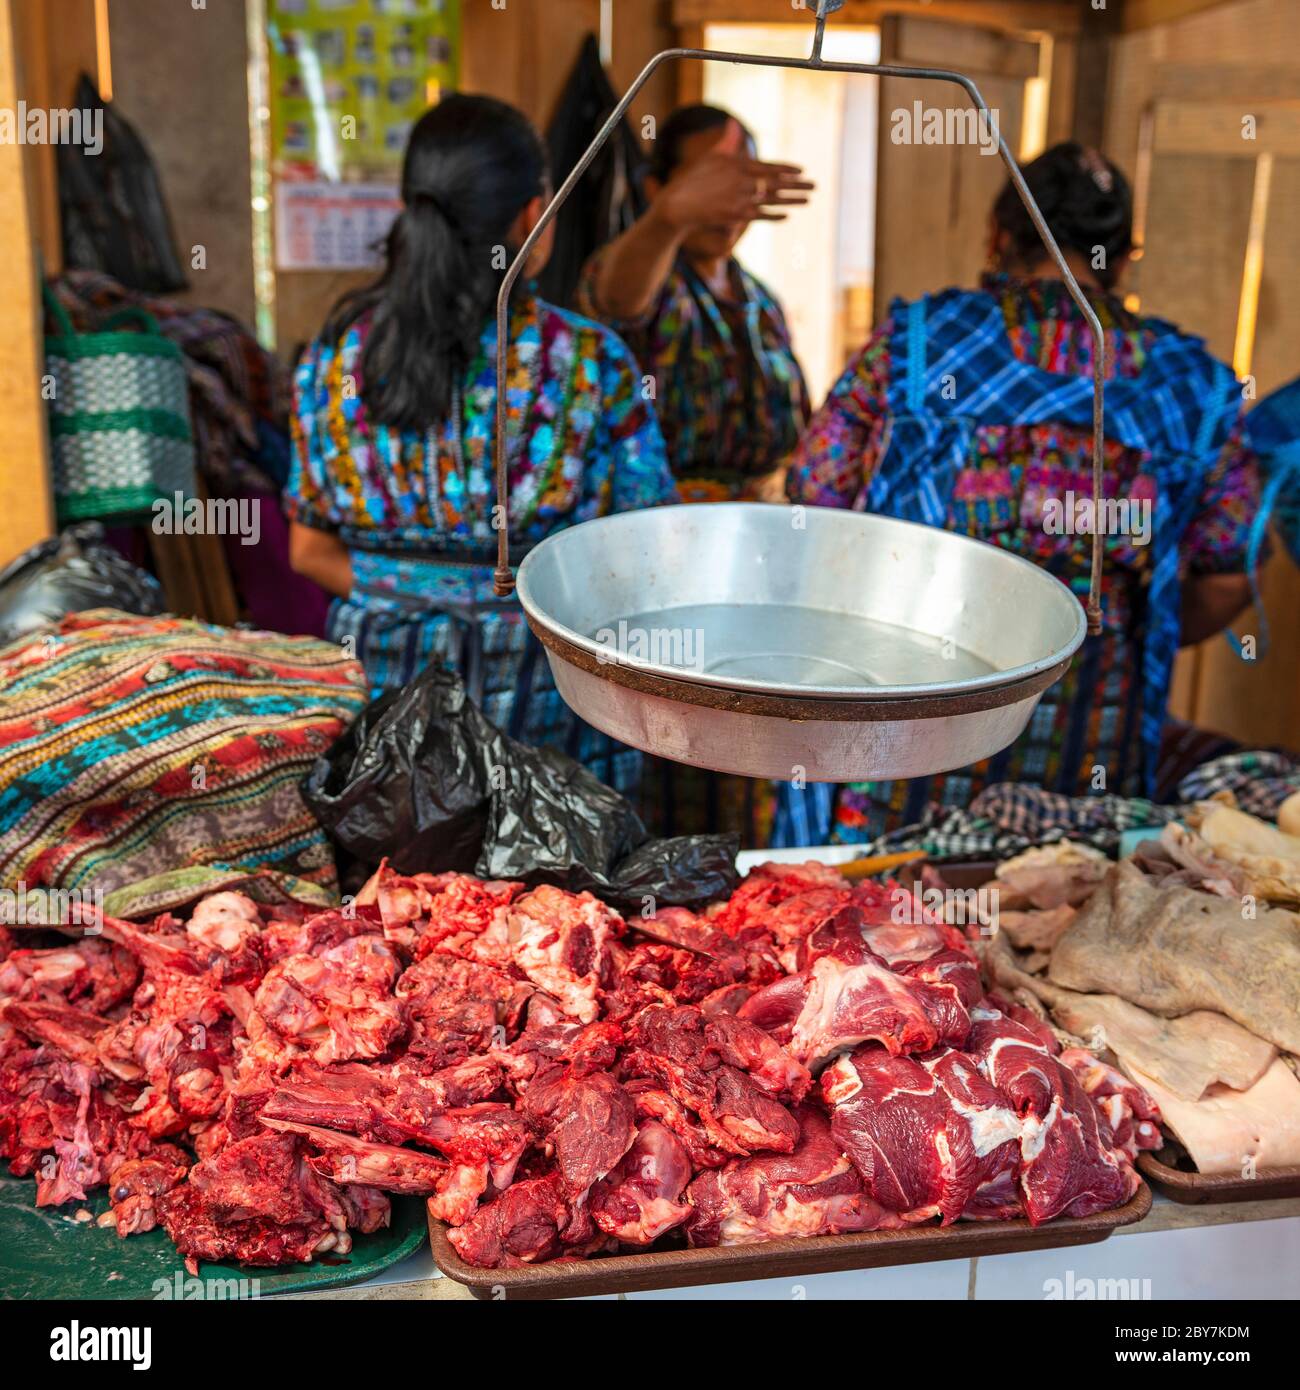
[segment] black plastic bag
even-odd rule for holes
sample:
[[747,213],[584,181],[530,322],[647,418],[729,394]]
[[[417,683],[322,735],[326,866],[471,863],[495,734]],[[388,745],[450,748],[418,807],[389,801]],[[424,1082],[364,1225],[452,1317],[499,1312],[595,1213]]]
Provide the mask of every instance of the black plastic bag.
[[71,143],[60,144],[56,150],[64,269],[102,270],[130,289],[166,295],[187,288],[159,176],[145,143],[133,127],[111,103],[103,102],[90,78],[83,74],[78,83],[75,100],[78,109],[102,120],[102,149]]
[[20,555],[0,573],[0,643],[6,643],[72,613],[95,608],[110,608],[142,616],[154,616],[166,611],[162,591],[156,579],[127,560],[105,541],[103,527],[97,522],[84,522],[66,529],[60,536],[44,541]]
[[[571,307],[583,267],[590,255],[628,229],[647,208],[639,177],[644,160],[641,144],[625,117],[589,167],[556,217],[554,250],[538,280],[539,293],[550,303]],[[568,176],[618,102],[619,94],[615,92],[602,64],[597,39],[588,34],[563,91],[546,135],[552,176],[557,186]]]
[[648,898],[658,905],[698,906],[730,895],[739,879],[733,863],[740,844],[736,835],[711,835],[652,840],[628,801],[563,752],[526,746],[500,732],[471,702],[458,675],[431,666],[406,688],[375,699],[313,769],[303,784],[303,796],[342,852],[371,872],[385,856],[400,873],[461,871],[485,878],[554,884],[572,891],[588,890],[624,910],[640,912]]

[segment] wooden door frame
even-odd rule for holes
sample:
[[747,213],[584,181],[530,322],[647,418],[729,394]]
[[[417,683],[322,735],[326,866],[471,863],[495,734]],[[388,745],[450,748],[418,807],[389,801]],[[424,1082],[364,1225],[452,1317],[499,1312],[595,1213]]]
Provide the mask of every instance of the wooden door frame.
[[[0,565],[6,564],[31,546],[53,534],[55,524],[45,403],[41,388],[44,360],[39,281],[35,258],[36,224],[33,216],[25,146],[0,143],[0,310],[6,329],[0,344],[0,398],[4,403],[0,469]],[[0,105],[12,108],[18,102],[21,83],[13,0],[0,0]]]
[[[1082,27],[1081,6],[1072,0],[869,0],[848,0],[828,23],[849,26],[878,25],[887,15],[910,15],[955,21],[1006,32],[1044,31],[1063,34],[1078,34]],[[678,32],[690,26],[718,23],[806,24],[811,38],[811,13],[796,14],[789,0],[672,0],[671,19]],[[805,10],[816,9],[813,0],[806,0]]]
[[[848,0],[830,22],[848,26],[881,28],[888,18],[910,16],[957,22],[1019,38],[1052,41],[1047,144],[1077,135],[1091,143],[1099,143],[1105,87],[1105,54],[1113,24],[1095,23],[1085,31],[1078,0],[882,0]],[[792,11],[791,0],[672,0],[671,21],[678,46],[703,49],[707,23],[747,23],[808,25],[810,16]],[[678,106],[703,101],[704,65],[697,62],[677,63],[675,93]],[[1080,69],[1086,62],[1089,81],[1079,82]]]

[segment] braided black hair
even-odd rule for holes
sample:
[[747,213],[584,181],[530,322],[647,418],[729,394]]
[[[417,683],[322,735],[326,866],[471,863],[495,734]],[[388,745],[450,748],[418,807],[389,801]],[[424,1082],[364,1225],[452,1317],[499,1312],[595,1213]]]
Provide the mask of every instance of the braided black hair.
[[[1087,257],[1101,286],[1113,290],[1122,258],[1133,249],[1133,203],[1131,186],[1121,170],[1097,151],[1072,141],[1053,146],[1022,169],[1025,179],[1062,251],[1073,250]],[[994,204],[993,214],[997,227],[1007,234],[1010,244],[1003,258],[1007,268],[1033,266],[1047,254],[1045,246],[1014,186],[1008,181]],[[1096,265],[1096,251],[1104,251],[1104,264]]]

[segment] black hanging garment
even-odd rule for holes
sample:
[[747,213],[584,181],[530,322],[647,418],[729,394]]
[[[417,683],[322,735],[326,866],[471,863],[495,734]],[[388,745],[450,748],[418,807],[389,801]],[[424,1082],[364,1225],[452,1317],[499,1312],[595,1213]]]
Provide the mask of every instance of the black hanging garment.
[[98,154],[77,144],[59,144],[57,156],[64,268],[103,271],[130,289],[153,293],[171,293],[187,288],[187,281],[179,259],[159,177],[147,148],[132,126],[101,99],[91,79],[83,74],[77,86],[76,106],[86,113],[102,112],[103,144]]
[[[557,215],[554,254],[538,282],[542,298],[561,306],[570,306],[583,265],[592,253],[628,229],[647,207],[639,176],[644,157],[640,143],[624,118]],[[547,133],[551,170],[557,187],[567,177],[619,100],[601,64],[597,39],[588,34],[563,92]]]

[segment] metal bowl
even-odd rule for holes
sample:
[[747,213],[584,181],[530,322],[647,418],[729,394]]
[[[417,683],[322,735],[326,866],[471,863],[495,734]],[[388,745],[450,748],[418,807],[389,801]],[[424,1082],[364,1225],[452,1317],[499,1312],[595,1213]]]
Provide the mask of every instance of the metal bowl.
[[589,724],[636,748],[681,762],[742,775],[826,781],[902,778],[946,771],[994,754],[1020,734],[1044,689],[1062,675],[1086,631],[1084,607],[1062,583],[1026,560],[965,536],[856,511],[727,503],[656,508],[608,517],[557,533],[537,546],[519,567],[518,592],[530,626],[543,643],[561,696]]

